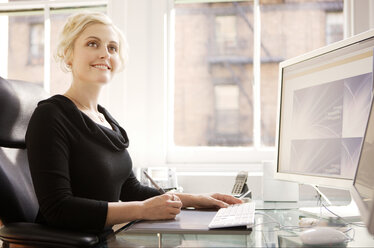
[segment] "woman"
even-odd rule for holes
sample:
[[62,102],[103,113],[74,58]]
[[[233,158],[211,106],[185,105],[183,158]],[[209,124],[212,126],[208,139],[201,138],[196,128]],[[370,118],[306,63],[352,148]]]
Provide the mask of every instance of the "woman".
[[69,18],[61,34],[61,39],[57,51],[57,58],[72,74],[72,82],[70,88],[62,95],[56,95],[39,103],[30,121],[26,137],[30,168],[40,208],[36,221],[53,226],[95,232],[100,232],[116,224],[141,219],[150,220],[175,218],[181,208],[189,206],[198,208],[215,207],[225,207],[229,204],[240,203],[240,200],[228,195],[217,194],[207,195],[177,194],[161,194],[155,189],[141,185],[133,174],[131,160],[127,150],[129,142],[126,132],[103,107],[97,104],[102,87],[109,83],[115,73],[124,68],[124,55],[125,45],[123,36],[118,28],[114,26],[108,17],[100,13],[79,13]]

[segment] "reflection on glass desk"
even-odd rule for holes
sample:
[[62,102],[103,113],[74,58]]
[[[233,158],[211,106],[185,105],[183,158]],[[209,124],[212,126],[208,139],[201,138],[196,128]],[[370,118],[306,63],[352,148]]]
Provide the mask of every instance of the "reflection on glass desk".
[[[177,234],[164,233],[146,234],[130,233],[125,230],[121,231],[115,236],[107,240],[106,244],[101,245],[103,247],[303,247],[298,234],[307,229],[299,227],[299,222],[300,218],[306,216],[295,208],[290,209],[260,209],[256,210],[255,221],[255,225],[249,234]],[[321,225],[331,225],[345,232],[352,240],[342,247],[374,247],[374,238],[366,230],[362,223],[354,223],[346,225],[343,221],[339,220],[332,221],[323,220]]]

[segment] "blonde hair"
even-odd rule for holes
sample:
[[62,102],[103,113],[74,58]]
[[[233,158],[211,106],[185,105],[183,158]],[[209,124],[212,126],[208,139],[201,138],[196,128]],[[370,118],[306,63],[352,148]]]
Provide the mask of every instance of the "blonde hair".
[[58,63],[60,63],[62,70],[66,72],[69,71],[69,66],[66,62],[73,54],[74,46],[74,42],[85,29],[89,26],[95,24],[101,24],[108,25],[112,27],[119,38],[119,57],[121,62],[121,66],[118,71],[122,71],[125,66],[125,61],[127,61],[127,44],[126,39],[124,35],[119,28],[116,27],[108,16],[102,13],[98,12],[90,12],[86,11],[84,12],[80,12],[69,17],[60,35],[60,40],[56,49],[55,58]]

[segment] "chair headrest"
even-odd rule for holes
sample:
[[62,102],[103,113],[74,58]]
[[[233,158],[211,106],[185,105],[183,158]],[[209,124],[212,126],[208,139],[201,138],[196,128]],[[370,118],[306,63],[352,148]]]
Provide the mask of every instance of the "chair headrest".
[[0,146],[14,148],[25,148],[25,135],[28,125],[31,116],[36,107],[38,102],[48,97],[48,95],[40,85],[33,83],[15,80],[6,80],[0,77]]

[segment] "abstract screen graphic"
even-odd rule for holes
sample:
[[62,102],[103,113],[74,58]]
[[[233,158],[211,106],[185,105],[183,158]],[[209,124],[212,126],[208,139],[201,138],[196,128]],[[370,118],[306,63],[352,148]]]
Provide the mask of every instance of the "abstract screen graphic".
[[362,75],[327,83],[294,91],[292,122],[294,132],[291,141],[292,146],[290,164],[298,165],[292,169],[296,172],[313,174],[314,175],[334,175],[338,177],[350,177],[354,172],[358,161],[363,134],[365,129],[371,101],[372,81],[372,74],[368,73]]

